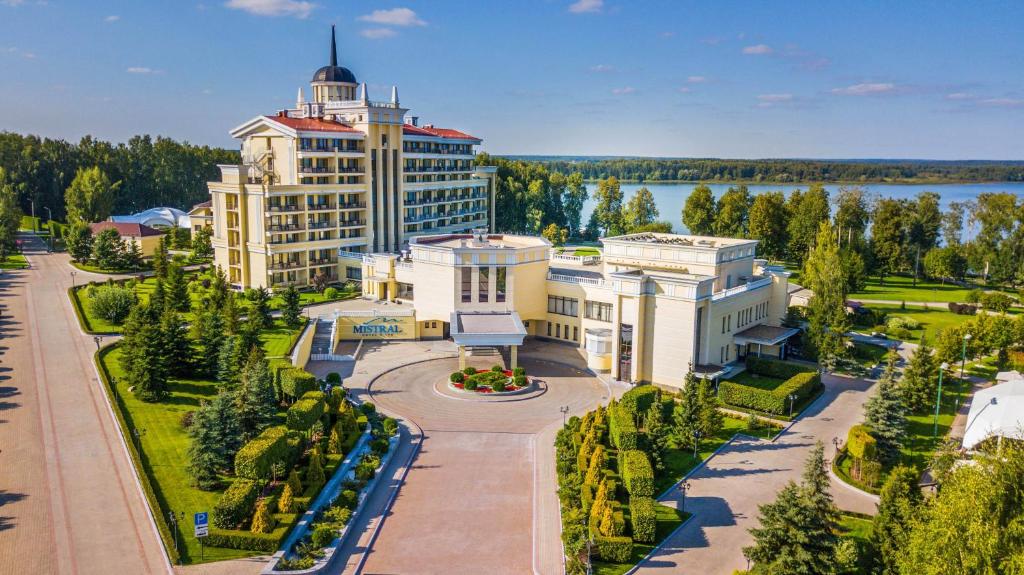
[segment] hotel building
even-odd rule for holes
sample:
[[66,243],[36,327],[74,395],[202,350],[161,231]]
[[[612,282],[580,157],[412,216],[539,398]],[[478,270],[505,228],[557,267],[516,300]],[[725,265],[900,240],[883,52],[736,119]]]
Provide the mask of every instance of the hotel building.
[[[690,364],[706,378],[724,375],[731,364],[751,354],[785,358],[787,340],[799,331],[780,326],[788,306],[788,272],[755,258],[756,240],[644,233],[602,239],[603,255],[582,257],[558,254],[543,238],[492,234],[481,231],[471,234],[446,234],[414,237],[403,254],[371,254],[363,258],[363,293],[367,298],[410,304],[381,306],[374,312],[359,312],[344,320],[356,326],[378,321],[394,321],[396,328],[378,337],[398,339],[451,338],[459,347],[461,357],[498,348],[515,364],[517,347],[528,337],[555,340],[580,348],[592,369],[609,372],[615,379],[680,387]],[[335,330],[335,339],[367,339],[366,330]]]
[[294,108],[254,118],[231,131],[241,142],[241,164],[220,166],[222,181],[209,183],[215,263],[224,269],[231,283],[239,287],[308,286],[319,273],[332,282],[361,279],[363,254],[374,252],[398,252],[418,235],[489,229],[494,223],[494,169],[473,167],[475,148],[482,140],[461,131],[420,124],[400,103],[396,87],[387,101],[370,101],[365,83],[359,83],[349,69],[338,66],[333,26],[329,64],[313,74],[311,98],[307,101],[301,87]]

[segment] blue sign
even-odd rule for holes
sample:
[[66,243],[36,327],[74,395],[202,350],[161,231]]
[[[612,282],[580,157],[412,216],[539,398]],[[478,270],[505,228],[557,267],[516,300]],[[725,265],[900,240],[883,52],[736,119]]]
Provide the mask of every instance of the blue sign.
[[199,512],[194,514],[194,524],[197,526],[204,525],[208,524],[208,512]]
[[194,514],[194,535],[198,538],[208,536],[208,512],[199,512]]

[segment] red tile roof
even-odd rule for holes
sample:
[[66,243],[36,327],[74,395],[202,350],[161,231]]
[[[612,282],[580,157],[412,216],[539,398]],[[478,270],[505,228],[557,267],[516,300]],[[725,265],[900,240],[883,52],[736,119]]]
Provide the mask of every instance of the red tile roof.
[[414,126],[410,124],[403,124],[403,134],[410,135],[437,137],[451,139],[464,139],[481,141],[478,138],[460,131],[452,129],[429,127]]
[[163,233],[149,226],[137,223],[111,222],[105,221],[88,225],[94,235],[108,229],[115,229],[121,237],[142,237],[163,235]]
[[362,133],[361,131],[339,122],[324,120],[316,118],[294,118],[277,115],[273,116],[265,116],[269,120],[299,131],[339,132],[352,133]]
[[193,206],[192,209],[193,210],[200,208],[208,208],[212,207],[212,203],[211,199],[206,201],[202,202]]

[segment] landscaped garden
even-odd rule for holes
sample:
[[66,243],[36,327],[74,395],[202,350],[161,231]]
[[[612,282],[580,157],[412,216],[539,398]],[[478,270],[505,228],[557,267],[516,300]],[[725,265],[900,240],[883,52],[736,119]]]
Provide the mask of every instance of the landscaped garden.
[[449,383],[452,387],[463,391],[487,394],[498,393],[510,393],[520,391],[530,385],[524,368],[518,367],[513,370],[507,370],[499,365],[495,365],[488,371],[479,371],[473,367],[467,367],[461,371],[453,372],[449,377]]
[[819,373],[815,369],[800,364],[751,356],[746,359],[746,370],[720,383],[718,393],[724,407],[771,417],[777,419],[789,419],[798,414],[823,391]]
[[859,320],[854,316],[860,329],[883,333],[892,338],[908,341],[918,341],[923,334],[932,338],[945,329],[959,325],[970,319],[972,315],[954,313],[946,307],[940,308],[893,304],[880,304],[868,303],[867,307],[873,315]]

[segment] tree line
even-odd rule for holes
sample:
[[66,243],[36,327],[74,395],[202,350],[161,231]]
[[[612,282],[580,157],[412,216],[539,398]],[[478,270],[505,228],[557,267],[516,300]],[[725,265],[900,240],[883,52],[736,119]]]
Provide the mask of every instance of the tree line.
[[615,176],[619,181],[640,182],[678,181],[759,182],[793,183],[806,182],[893,182],[900,183],[923,182],[999,182],[1024,181],[1024,162],[972,161],[859,161],[780,159],[746,160],[726,159],[609,158],[605,159],[555,158],[540,158],[535,160],[551,171],[565,175],[580,173],[588,182]]
[[114,187],[109,203],[101,206],[104,218],[111,213],[132,213],[156,206],[168,206],[186,210],[209,197],[206,182],[218,179],[217,164],[239,163],[238,151],[179,142],[169,138],[144,135],[134,136],[125,143],[113,143],[85,136],[78,143],[10,132],[0,132],[0,166],[6,171],[6,179],[15,195],[16,203],[24,213],[29,213],[34,202],[37,217],[46,215],[44,207],[49,208],[54,219],[63,221],[68,214],[64,195],[74,179],[87,171],[95,169],[88,177],[92,183],[103,178]]

